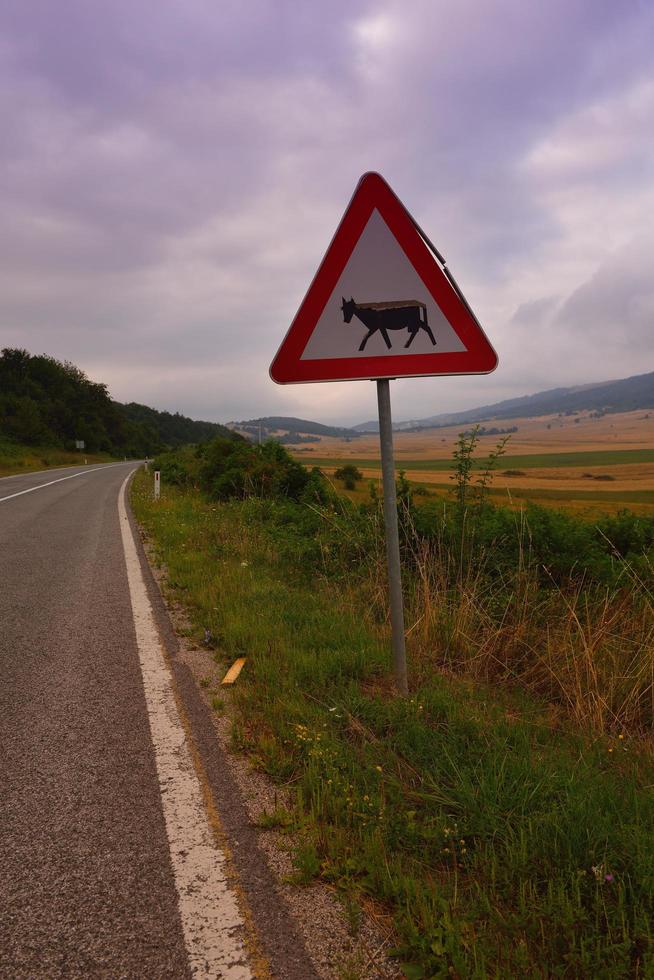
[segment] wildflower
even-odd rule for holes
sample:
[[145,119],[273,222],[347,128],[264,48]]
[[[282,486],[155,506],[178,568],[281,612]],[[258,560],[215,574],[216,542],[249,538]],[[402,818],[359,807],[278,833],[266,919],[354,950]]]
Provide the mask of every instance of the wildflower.
[[620,739],[618,740],[624,740],[624,736],[623,734],[619,734],[618,738]]
[[242,567],[246,567],[250,564],[246,561],[242,561],[241,564]]
[[608,873],[604,877],[604,881],[608,883],[613,882],[614,878],[613,874]]
[[381,766],[378,765],[374,767],[377,771],[381,773],[383,771]]

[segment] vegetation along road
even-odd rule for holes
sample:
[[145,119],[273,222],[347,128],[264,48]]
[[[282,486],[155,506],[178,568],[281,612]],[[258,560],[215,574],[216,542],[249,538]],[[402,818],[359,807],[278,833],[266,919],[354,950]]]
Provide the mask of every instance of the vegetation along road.
[[[163,654],[174,658],[174,640],[146,566],[125,503],[125,485],[136,464],[122,463],[20,475],[0,480],[0,671],[0,785],[0,975],[4,977],[227,977],[238,980],[260,975],[261,954],[274,934],[274,953],[285,962],[275,975],[300,978],[314,975],[292,927],[270,899],[269,884],[254,847],[234,833],[231,850],[246,852],[240,861],[241,883],[252,884],[249,899],[236,900],[235,868],[216,843],[210,800],[228,798],[222,809],[224,827],[247,824],[232,786],[216,775],[222,768],[215,744],[204,760],[202,707],[178,676],[176,693]],[[192,743],[185,737],[185,725],[194,731]],[[178,697],[184,722],[175,706]]]

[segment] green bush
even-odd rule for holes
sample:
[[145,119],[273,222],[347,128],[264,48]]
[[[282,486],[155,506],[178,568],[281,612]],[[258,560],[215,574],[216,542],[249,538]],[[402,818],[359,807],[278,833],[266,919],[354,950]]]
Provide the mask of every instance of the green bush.
[[[467,485],[467,470],[460,479],[451,500],[431,499],[417,501],[412,487],[401,472],[397,484],[402,552],[407,571],[411,570],[423,544],[438,544],[455,560],[450,562],[454,587],[462,564],[483,566],[487,574],[511,577],[517,569],[529,569],[543,588],[565,586],[572,582],[615,587],[622,582],[626,559],[641,576],[651,579],[651,562],[654,555],[654,518],[639,516],[626,511],[593,523],[562,511],[529,503],[522,513],[492,504],[476,485]],[[346,563],[365,562],[368,550],[375,549],[381,518],[381,503],[375,491],[367,505],[358,505],[336,494],[318,467],[310,471],[292,457],[280,443],[271,440],[260,446],[219,437],[197,448],[189,447],[162,455],[154,465],[161,470],[163,482],[182,487],[199,487],[213,500],[256,498],[287,503],[294,506],[270,513],[273,523],[284,527],[296,547],[298,536],[313,537],[304,549],[306,560],[319,560],[333,568]],[[338,479],[362,476],[355,466],[348,464],[335,472]],[[340,554],[339,562],[331,560],[329,548]]]
[[181,465],[190,472],[196,471],[199,485],[211,499],[218,500],[253,497],[276,499],[280,498],[296,501],[307,498],[324,500],[326,483],[320,471],[316,469],[311,473],[291,456],[283,446],[271,440],[259,446],[243,441],[236,441],[219,437],[199,447],[195,455],[196,463],[192,464],[188,459],[181,461]]
[[336,470],[334,474],[335,479],[342,481],[345,489],[352,490],[356,489],[356,482],[363,479],[363,475],[359,469],[353,464],[345,464],[345,465]]

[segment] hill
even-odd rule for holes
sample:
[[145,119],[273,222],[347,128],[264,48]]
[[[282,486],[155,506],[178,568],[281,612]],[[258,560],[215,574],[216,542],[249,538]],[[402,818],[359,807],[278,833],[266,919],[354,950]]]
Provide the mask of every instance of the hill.
[[106,385],[90,381],[82,370],[69,362],[60,362],[46,355],[32,356],[25,350],[5,348],[0,355],[0,439],[23,445],[74,449],[76,440],[83,440],[88,452],[135,456],[151,455],[166,447],[207,440],[217,435],[238,438],[231,431],[215,423],[197,422],[178,414],[163,412],[135,403],[123,405],[112,400]]
[[123,404],[116,402],[114,403],[127,420],[149,428],[153,434],[162,444],[172,447],[193,443],[205,442],[217,436],[234,438],[235,433],[224,425],[206,421],[193,420],[181,414],[162,411],[134,402]]
[[272,416],[238,422],[229,422],[228,427],[254,440],[272,438],[284,444],[296,444],[306,442],[317,442],[321,436],[331,436],[337,438],[350,439],[358,437],[360,433],[352,428],[335,427],[307,420],[290,417],[278,417]]
[[[413,430],[479,422],[491,419],[505,419],[529,416],[534,417],[556,414],[570,414],[580,411],[594,411],[602,414],[632,411],[636,409],[654,408],[654,372],[628,378],[565,388],[561,387],[460,412],[436,415],[422,419],[399,422],[394,425],[395,430]],[[378,431],[378,422],[372,420],[354,427],[360,433]]]

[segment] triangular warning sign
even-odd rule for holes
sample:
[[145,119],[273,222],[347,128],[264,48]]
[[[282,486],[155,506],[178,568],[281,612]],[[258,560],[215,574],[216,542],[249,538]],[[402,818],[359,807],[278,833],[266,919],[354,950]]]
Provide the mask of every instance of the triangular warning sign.
[[497,356],[450,273],[425,236],[383,178],[374,172],[363,175],[314,279],[270,368],[271,379],[281,384],[306,382],[488,373],[497,366]]

